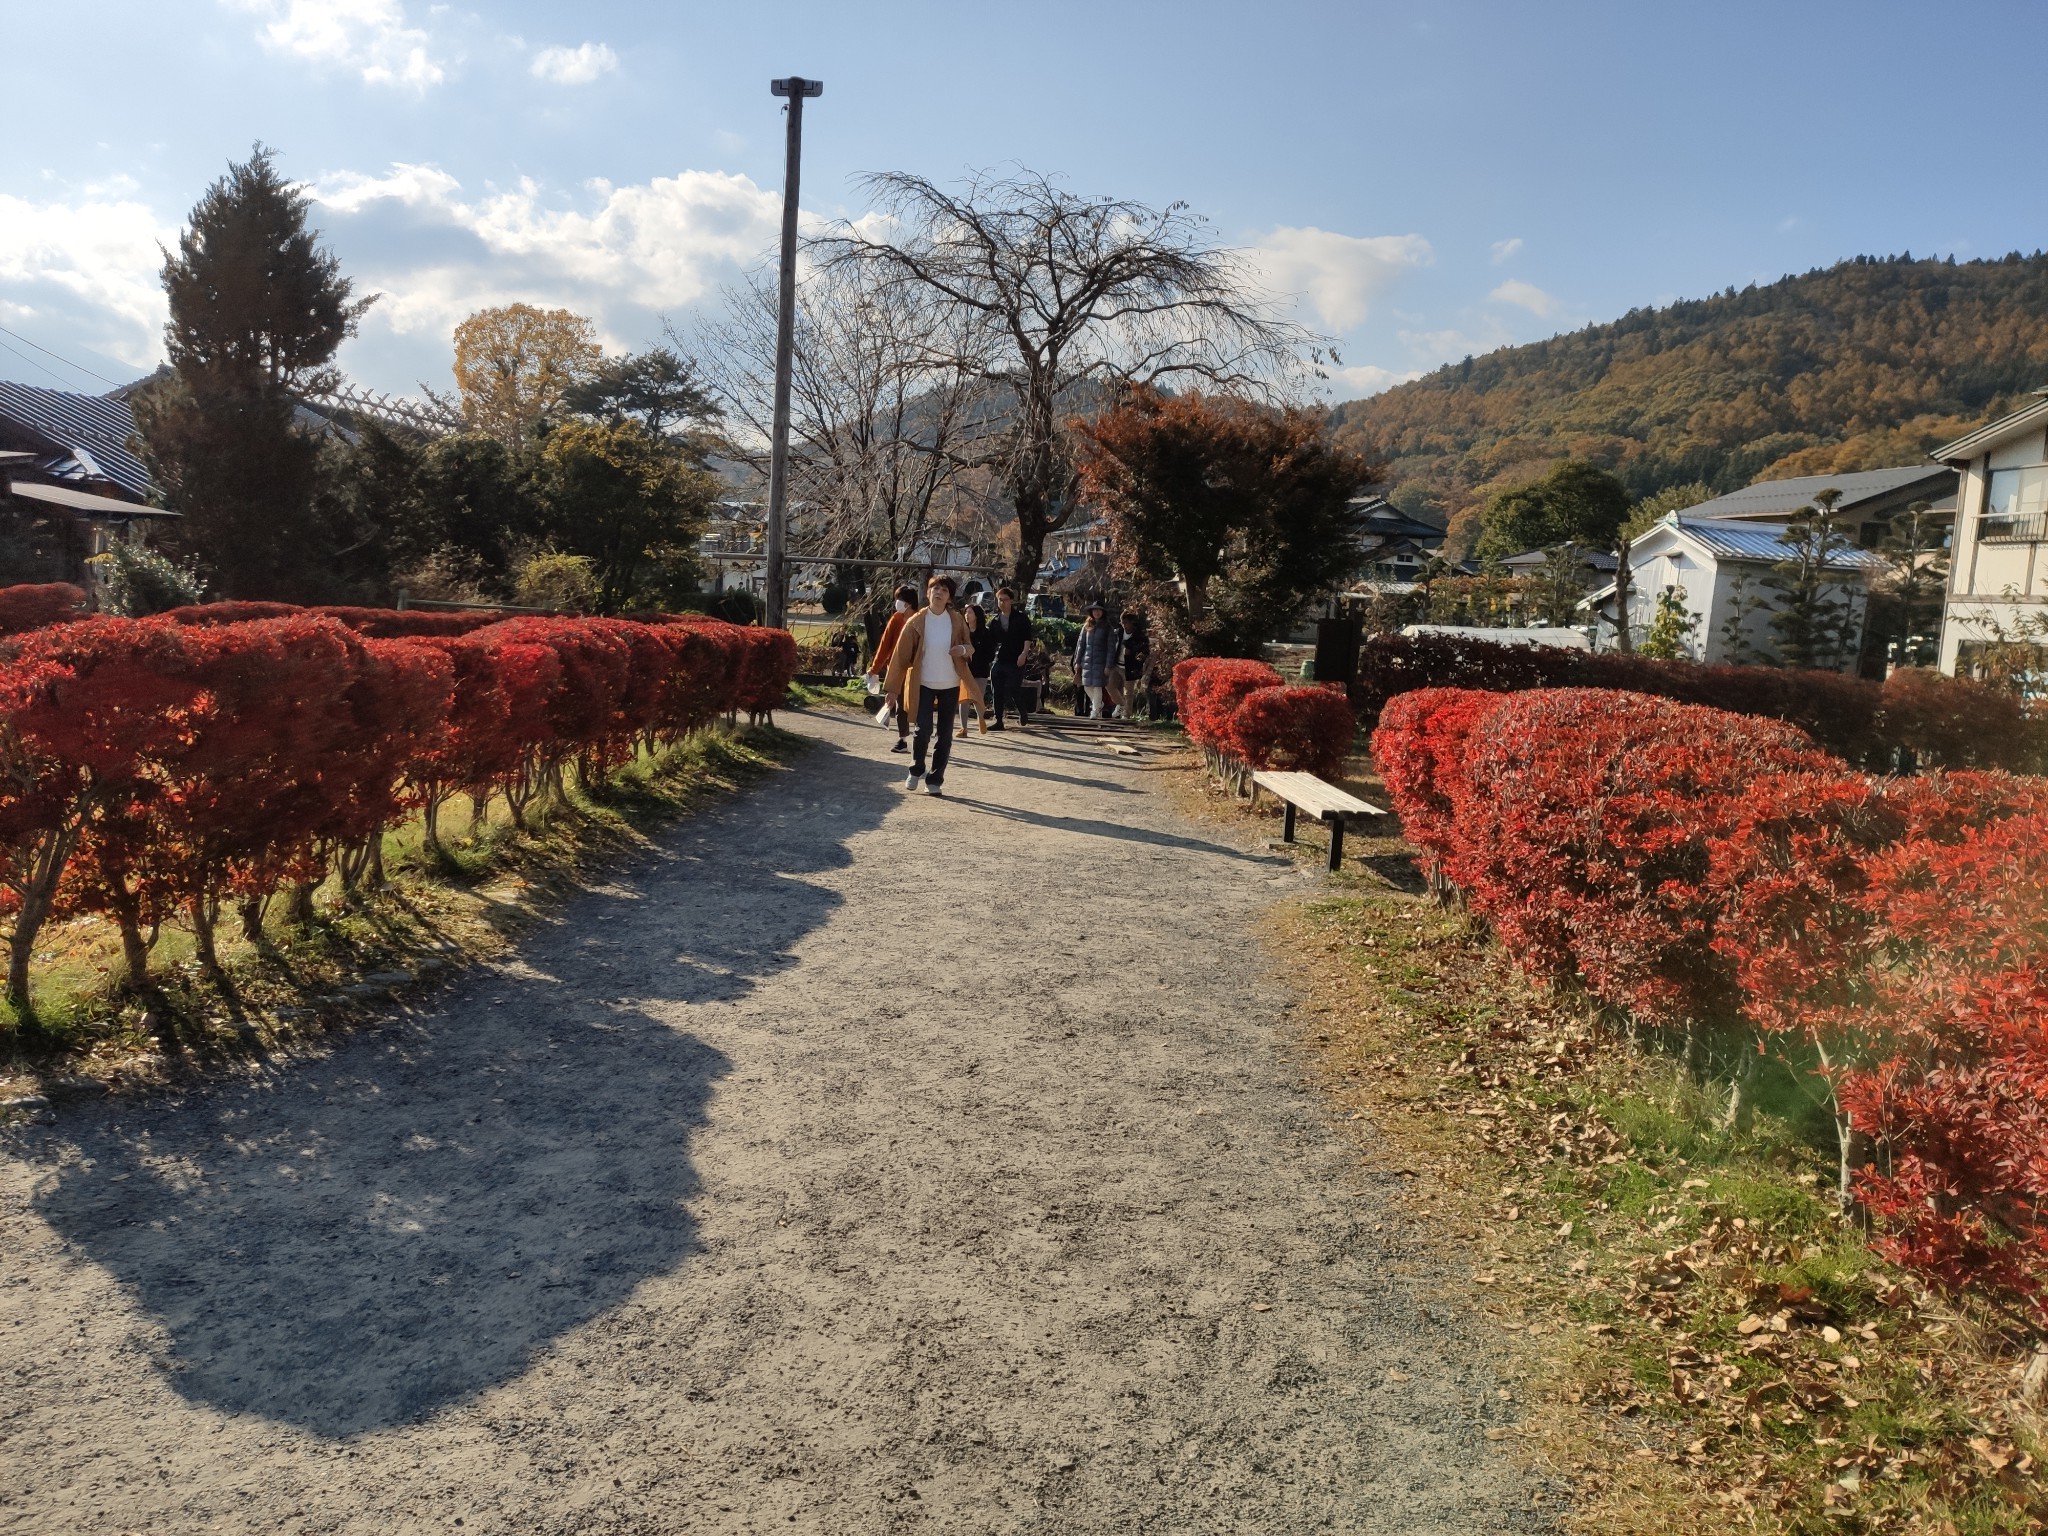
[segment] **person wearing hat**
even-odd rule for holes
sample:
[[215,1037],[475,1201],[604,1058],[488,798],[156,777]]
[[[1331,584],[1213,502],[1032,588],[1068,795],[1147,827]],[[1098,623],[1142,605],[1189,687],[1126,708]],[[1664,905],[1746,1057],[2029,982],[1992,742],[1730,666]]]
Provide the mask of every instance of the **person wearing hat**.
[[1114,627],[1107,621],[1105,605],[1098,601],[1090,604],[1083,624],[1077,636],[1072,661],[1076,682],[1086,693],[1094,719],[1105,718],[1106,709],[1105,698],[1108,670],[1117,660],[1118,636]]

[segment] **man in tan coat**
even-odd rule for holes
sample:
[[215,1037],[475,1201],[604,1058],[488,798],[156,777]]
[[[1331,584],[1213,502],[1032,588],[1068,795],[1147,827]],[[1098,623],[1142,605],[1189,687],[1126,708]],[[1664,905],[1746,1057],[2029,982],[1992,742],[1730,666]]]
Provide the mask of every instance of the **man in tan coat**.
[[915,789],[922,780],[926,794],[941,795],[962,686],[973,684],[969,664],[972,649],[966,625],[951,607],[956,585],[950,576],[935,575],[926,584],[927,605],[904,623],[889,661],[887,688],[907,717],[914,714],[916,725],[912,764],[905,781],[905,789]]

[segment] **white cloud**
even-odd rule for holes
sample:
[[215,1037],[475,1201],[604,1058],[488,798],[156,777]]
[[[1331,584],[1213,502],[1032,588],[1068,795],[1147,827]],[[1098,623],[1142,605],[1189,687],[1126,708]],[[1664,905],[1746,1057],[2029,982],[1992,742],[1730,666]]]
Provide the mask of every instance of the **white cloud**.
[[604,74],[614,71],[618,65],[618,57],[610,47],[601,43],[585,42],[573,49],[557,46],[540,50],[532,60],[531,73],[536,77],[561,85],[583,85],[593,83]]
[[1522,237],[1513,237],[1492,243],[1492,262],[1496,265],[1503,264],[1519,252],[1524,243]]
[[400,0],[222,0],[235,9],[252,12],[266,20],[261,36],[266,46],[320,64],[356,70],[365,82],[381,85],[403,85],[422,91],[445,80],[445,65],[433,55],[433,41],[427,32],[408,23]]
[[1433,256],[1428,240],[1418,235],[1355,237],[1313,228],[1281,227],[1262,239],[1249,253],[1276,291],[1301,297],[1331,331],[1346,332],[1367,319],[1371,304],[1406,272],[1429,263]]
[[479,307],[517,300],[569,307],[624,328],[698,301],[772,249],[779,233],[780,196],[741,176],[695,170],[626,187],[591,181],[581,207],[557,206],[537,183],[525,179],[512,189],[467,198],[456,178],[432,166],[399,164],[383,177],[344,172],[315,182],[313,192],[328,217],[322,221],[338,250],[371,249],[378,254],[349,260],[360,290],[384,293],[369,319],[400,333],[446,334],[462,318]]
[[0,193],[0,303],[16,328],[31,329],[43,343],[62,352],[67,341],[105,353],[141,370],[161,356],[160,332],[168,313],[160,281],[164,247],[174,246],[178,233],[139,201],[94,197],[90,191],[82,202],[36,204]]
[[1561,307],[1555,297],[1534,285],[1519,279],[1508,279],[1488,294],[1490,300],[1517,305],[1540,317],[1549,317]]

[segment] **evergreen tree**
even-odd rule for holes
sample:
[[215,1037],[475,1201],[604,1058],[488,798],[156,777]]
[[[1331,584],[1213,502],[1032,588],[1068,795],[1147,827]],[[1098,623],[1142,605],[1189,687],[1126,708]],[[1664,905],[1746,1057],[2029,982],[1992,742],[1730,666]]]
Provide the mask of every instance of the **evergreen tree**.
[[1620,479],[1586,459],[1564,459],[1535,481],[1499,492],[1487,506],[1477,552],[1481,557],[1502,558],[1571,541],[1602,550],[1612,548],[1630,508],[1627,491]]
[[305,223],[309,198],[277,172],[273,152],[258,144],[248,161],[235,165],[203,195],[162,274],[171,313],[165,333],[170,371],[138,393],[134,406],[143,452],[169,507],[183,515],[169,541],[210,570],[220,596],[244,599],[304,599],[330,593],[341,541],[320,498],[322,443],[297,417],[299,396],[333,387],[332,358],[370,301],[351,299],[351,285]]
[[1765,579],[1780,598],[1769,621],[1779,658],[1786,666],[1835,670],[1846,660],[1857,630],[1857,614],[1836,557],[1852,547],[1833,522],[1832,515],[1842,492],[1827,488],[1815,496],[1813,505],[1791,520],[1779,540],[1788,548],[1785,557],[1774,563]]
[[1932,666],[1938,661],[1942,604],[1949,568],[1949,555],[1942,528],[1929,503],[1919,500],[1891,519],[1890,529],[1877,550],[1892,568],[1886,594],[1892,622],[1889,627],[1897,664],[1905,666]]

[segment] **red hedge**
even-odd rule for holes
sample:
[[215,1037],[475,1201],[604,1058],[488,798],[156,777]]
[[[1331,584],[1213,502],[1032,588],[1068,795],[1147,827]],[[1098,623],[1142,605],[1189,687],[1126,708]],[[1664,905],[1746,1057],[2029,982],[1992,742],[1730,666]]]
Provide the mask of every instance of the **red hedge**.
[[[284,615],[216,623],[196,609],[145,620],[96,618],[37,630],[9,644],[0,677],[0,883],[16,913],[10,982],[18,1002],[26,997],[26,966],[40,924],[59,910],[105,911],[121,929],[136,968],[146,954],[145,929],[182,911],[210,953],[211,924],[223,899],[259,900],[283,885],[314,881],[331,861],[349,882],[373,865],[381,832],[415,805],[433,815],[452,792],[507,793],[516,808],[544,788],[558,789],[564,765],[599,773],[630,755],[639,741],[672,739],[721,715],[766,713],[783,700],[795,666],[788,634],[705,622],[669,625],[572,618],[469,622],[476,617],[285,609]],[[459,618],[467,630],[385,638],[417,619]]]
[[81,589],[69,583],[19,585],[0,588],[0,635],[16,635],[68,621],[83,616],[85,595]]
[[1999,773],[1963,772],[1887,781],[1856,773],[1785,723],[1606,690],[1534,690],[1513,695],[1435,688],[1390,700],[1371,744],[1395,804],[1431,870],[1455,883],[1526,968],[1652,1018],[1729,1019],[1739,1010],[1771,1040],[1790,1032],[1820,1047],[1834,1088],[1845,1156],[1872,1137],[1879,1157],[1857,1175],[1864,1201],[1884,1225],[1887,1252],[1947,1285],[1994,1287],[2048,1323],[2048,783]]
[[1328,687],[1280,686],[1258,688],[1246,695],[1230,721],[1230,734],[1246,761],[1252,768],[1306,771],[1331,780],[1339,778],[1355,737],[1356,721],[1344,693]]
[[1851,762],[1886,771],[1900,749],[1950,767],[1978,766],[2028,770],[2048,761],[2048,724],[2027,716],[2019,701],[1989,688],[1923,672],[1898,672],[1884,685],[1835,673],[1763,667],[1715,666],[1548,646],[1506,645],[1454,635],[1376,635],[1363,645],[1352,699],[1363,722],[1373,727],[1392,699],[1419,688],[1452,687],[1504,692],[1573,687],[1627,691],[1787,722],[1806,732],[1819,746]]

